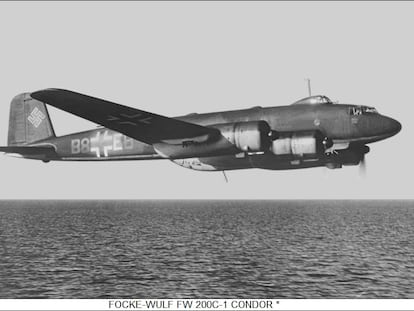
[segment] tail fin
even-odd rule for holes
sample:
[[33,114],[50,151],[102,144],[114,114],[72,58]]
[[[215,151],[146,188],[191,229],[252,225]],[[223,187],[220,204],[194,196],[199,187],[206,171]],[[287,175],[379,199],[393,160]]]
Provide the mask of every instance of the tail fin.
[[51,137],[55,137],[55,135],[46,106],[45,104],[30,97],[30,93],[23,93],[13,98],[10,108],[9,126],[8,135],[8,145],[11,146],[25,145]]

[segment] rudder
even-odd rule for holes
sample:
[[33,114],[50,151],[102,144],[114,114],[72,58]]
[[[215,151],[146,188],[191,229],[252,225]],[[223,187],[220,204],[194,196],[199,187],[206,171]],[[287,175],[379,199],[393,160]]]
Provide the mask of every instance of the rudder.
[[18,95],[11,100],[10,110],[8,136],[8,145],[13,146],[24,145],[45,139],[51,137],[55,137],[55,135],[48,111],[45,104],[30,97],[30,93],[24,93]]

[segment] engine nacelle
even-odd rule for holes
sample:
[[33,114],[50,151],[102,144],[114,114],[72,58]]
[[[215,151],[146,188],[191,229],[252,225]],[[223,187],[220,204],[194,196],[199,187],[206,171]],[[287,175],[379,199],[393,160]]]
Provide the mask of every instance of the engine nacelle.
[[245,152],[258,152],[265,151],[269,150],[271,143],[271,138],[269,135],[271,132],[270,125],[265,121],[261,120],[259,121],[251,121],[212,125],[216,128],[220,130],[222,134],[228,141],[234,145],[239,149]]
[[271,147],[271,152],[276,155],[282,156],[287,155],[298,157],[308,157],[317,156],[323,154],[326,149],[330,143],[327,138],[324,137],[320,131],[299,131],[295,132],[279,132],[277,139],[273,140]]

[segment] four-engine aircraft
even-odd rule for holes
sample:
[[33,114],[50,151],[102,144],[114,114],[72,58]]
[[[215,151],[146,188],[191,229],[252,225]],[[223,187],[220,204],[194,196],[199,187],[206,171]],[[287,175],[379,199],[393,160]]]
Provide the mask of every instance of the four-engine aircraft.
[[[183,167],[201,171],[220,171],[253,168],[276,170],[326,166],[331,169],[340,168],[344,165],[357,165],[363,161],[365,154],[369,152],[368,144],[388,138],[398,133],[401,129],[401,124],[392,118],[379,114],[374,107],[339,104],[333,103],[328,97],[320,95],[307,97],[287,106],[270,107],[264,108],[258,106],[247,109],[199,114],[195,113],[172,118],[125,106],[63,89],[47,89],[29,93],[24,93],[16,96],[11,102],[8,135],[8,146],[0,147],[0,151],[16,156],[45,161],[90,161],[167,159]],[[58,137],[55,135],[46,104],[73,114],[98,124],[100,127],[91,130]]]

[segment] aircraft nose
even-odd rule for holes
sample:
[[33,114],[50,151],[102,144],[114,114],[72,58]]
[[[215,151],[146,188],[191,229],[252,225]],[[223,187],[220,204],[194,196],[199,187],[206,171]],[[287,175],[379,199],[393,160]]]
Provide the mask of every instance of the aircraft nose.
[[385,139],[393,136],[397,134],[402,129],[401,123],[396,120],[386,116],[377,114],[375,115],[369,115],[363,116],[357,121],[356,126],[357,136],[365,138],[365,143],[369,143]]
[[395,135],[401,131],[402,127],[401,123],[396,120],[389,117],[384,117],[383,122],[384,129],[385,130],[383,131],[390,135],[388,136],[390,137]]
[[385,139],[393,136],[400,132],[401,128],[402,128],[401,123],[394,119],[386,116],[381,115],[372,123],[375,123],[370,125],[373,125],[372,130],[376,133],[374,134],[379,136],[379,140]]

